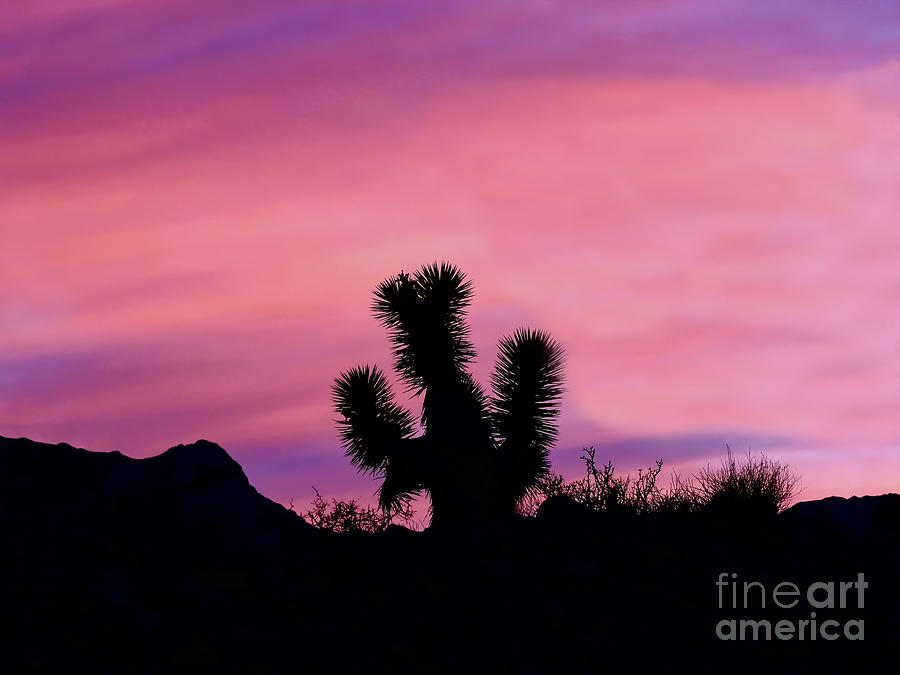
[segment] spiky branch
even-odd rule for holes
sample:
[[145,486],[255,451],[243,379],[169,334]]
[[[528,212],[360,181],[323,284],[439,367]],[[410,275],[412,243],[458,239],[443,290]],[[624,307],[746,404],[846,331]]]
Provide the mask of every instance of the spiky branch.
[[410,438],[414,430],[414,422],[411,414],[396,403],[386,377],[377,367],[359,366],[343,374],[335,380],[333,387],[333,400],[336,412],[344,418],[337,421],[342,444],[353,465],[362,471],[377,474],[385,470],[392,450],[402,439]]
[[413,275],[401,273],[384,281],[377,287],[372,311],[389,332],[397,374],[415,396],[424,393],[421,418],[426,434],[413,439],[413,415],[396,404],[385,376],[375,368],[359,367],[341,375],[334,383],[335,410],[344,418],[338,422],[344,448],[354,465],[383,479],[378,500],[384,509],[395,508],[424,489],[431,494],[435,523],[440,519],[460,521],[478,515],[485,517],[512,512],[513,504],[548,475],[550,448],[556,438],[556,421],[562,390],[562,349],[542,331],[521,330],[501,341],[499,359],[491,381],[494,395],[489,399],[467,370],[475,355],[465,319],[473,288],[457,267],[443,263],[426,266]]
[[556,422],[562,391],[563,352],[560,346],[542,331],[520,329],[515,334],[500,341],[498,361],[491,379],[493,392],[492,415],[502,457],[502,463],[509,468],[511,480],[518,499],[549,474],[549,452],[557,436]]

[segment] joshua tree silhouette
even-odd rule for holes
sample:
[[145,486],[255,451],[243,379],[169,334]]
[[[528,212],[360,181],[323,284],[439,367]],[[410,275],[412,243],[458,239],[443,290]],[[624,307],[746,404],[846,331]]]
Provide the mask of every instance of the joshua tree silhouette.
[[342,443],[353,464],[363,471],[384,479],[378,491],[380,507],[387,510],[427,490],[431,500],[433,525],[460,524],[474,518],[490,519],[512,514],[517,501],[535,488],[549,474],[549,450],[557,436],[556,422],[562,390],[563,353],[559,345],[542,331],[522,329],[500,341],[498,359],[491,381],[493,396],[488,398],[466,369],[475,356],[466,321],[466,310],[472,296],[472,285],[458,268],[447,263],[434,263],[411,275],[403,272],[382,282],[376,290],[373,312],[390,333],[398,376],[416,396],[424,394],[420,421],[425,433],[417,437],[413,414],[396,403],[385,375],[376,367],[360,366],[343,373],[333,383],[333,397]]

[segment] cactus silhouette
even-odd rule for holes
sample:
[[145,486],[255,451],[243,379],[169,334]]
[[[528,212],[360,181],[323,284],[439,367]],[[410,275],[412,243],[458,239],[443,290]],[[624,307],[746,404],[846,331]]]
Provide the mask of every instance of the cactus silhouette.
[[542,331],[521,329],[500,341],[498,359],[491,380],[492,394],[489,398],[467,370],[475,356],[465,315],[472,296],[472,285],[454,265],[434,263],[411,275],[403,272],[382,282],[376,289],[373,312],[390,334],[397,374],[415,396],[422,398],[420,424],[425,433],[415,436],[417,426],[413,414],[396,403],[385,374],[376,367],[360,366],[343,373],[333,383],[333,398],[342,444],[355,467],[383,479],[378,492],[379,503],[385,511],[426,491],[431,498],[432,525],[461,524],[474,518],[490,519],[512,514],[517,501],[534,489],[549,472],[549,451],[557,436],[556,422],[562,390],[563,353],[559,345]]

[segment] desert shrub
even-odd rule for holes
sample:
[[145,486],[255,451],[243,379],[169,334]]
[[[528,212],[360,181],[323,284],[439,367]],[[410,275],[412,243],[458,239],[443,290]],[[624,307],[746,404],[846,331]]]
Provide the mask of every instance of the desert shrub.
[[787,466],[762,454],[755,456],[749,453],[741,461],[735,458],[730,448],[726,446],[727,456],[719,467],[706,466],[695,477],[696,483],[693,487],[697,502],[705,512],[738,512],[760,516],[774,515],[788,506],[800,489],[799,477]]
[[578,503],[598,511],[624,512],[638,514],[656,512],[666,504],[666,493],[656,483],[662,467],[662,460],[657,461],[655,466],[638,470],[636,479],[629,474],[624,476],[616,474],[615,468],[610,460],[598,467],[594,447],[587,447],[581,457],[585,466],[585,477],[571,481],[565,481],[561,475],[554,474],[540,483],[537,491],[520,500],[517,511],[523,515],[534,515],[542,502],[551,496],[564,495]]
[[673,471],[669,486],[666,490],[661,490],[655,505],[655,512],[659,513],[676,514],[696,513],[701,509],[701,505],[696,487],[692,477],[683,478]]
[[585,448],[582,457],[585,467],[585,477],[566,482],[559,474],[553,474],[539,483],[538,489],[527,495],[518,503],[517,510],[521,515],[534,516],[543,501],[554,495],[563,495],[593,510],[636,514],[739,513],[751,518],[773,515],[784,509],[799,492],[799,478],[789,467],[762,454],[754,456],[749,453],[744,460],[735,460],[730,448],[726,446],[727,456],[720,467],[708,466],[696,474],[685,478],[673,473],[668,488],[657,485],[663,464],[660,459],[651,467],[638,470],[636,478],[618,475],[611,461],[598,467],[594,447]]
[[528,491],[516,504],[516,513],[521,516],[534,517],[541,505],[548,497],[559,494],[566,494],[567,484],[562,475],[553,473],[540,480],[535,489]]
[[585,464],[585,477],[572,482],[565,489],[565,493],[576,501],[597,510],[638,513],[647,513],[655,510],[661,493],[656,483],[663,462],[657,461],[656,466],[645,469],[639,469],[637,477],[633,480],[630,474],[624,476],[616,475],[615,468],[610,460],[598,468],[596,461],[594,447],[588,447],[581,458]]
[[413,529],[420,529],[409,501],[403,501],[385,511],[380,508],[362,505],[355,499],[346,500],[326,499],[314,488],[316,495],[308,509],[303,515],[308,522],[315,527],[323,530],[340,533],[371,533],[384,532],[392,523]]

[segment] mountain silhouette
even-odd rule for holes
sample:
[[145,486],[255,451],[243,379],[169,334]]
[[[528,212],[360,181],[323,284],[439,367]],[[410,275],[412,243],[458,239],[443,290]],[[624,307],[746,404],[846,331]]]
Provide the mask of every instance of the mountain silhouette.
[[[0,578],[5,580],[0,608],[0,672],[11,673],[346,673],[490,673],[705,672],[882,672],[881,660],[895,657],[900,621],[899,495],[804,502],[781,513],[768,529],[752,533],[685,515],[643,516],[589,512],[561,498],[546,504],[536,517],[474,523],[466,530],[340,535],[316,530],[297,515],[260,495],[225,450],[207,441],[177,446],[146,460],[0,436]],[[804,587],[816,582],[855,580],[863,573],[868,585],[865,607],[818,611],[818,619],[865,619],[865,641],[721,641],[714,634],[716,623],[725,618],[810,620],[810,606],[774,611],[771,606],[732,613],[717,606],[715,584],[723,572],[762,582],[768,589],[785,580]]]
[[250,484],[240,466],[219,445],[203,440],[173,447],[159,455],[144,459],[134,459],[117,452],[89,452],[66,444],[52,445],[0,437],[0,520],[7,528],[25,530],[26,536],[63,536],[79,531],[132,528],[143,531],[164,531],[168,538],[204,537],[227,549],[262,552],[293,537],[314,530],[300,516],[260,495]]
[[780,515],[785,528],[796,541],[840,541],[869,548],[900,545],[900,494],[886,494],[881,496],[845,497],[829,497],[824,499],[797,503]]

